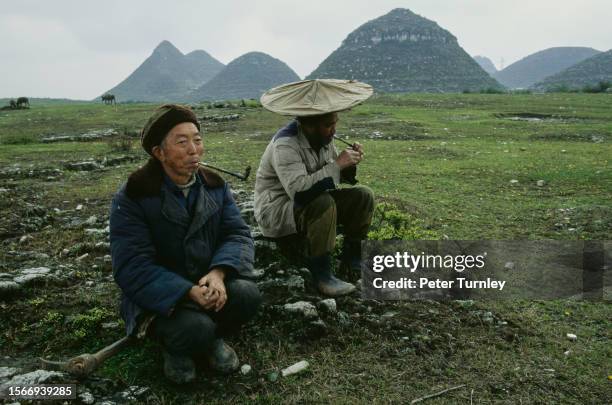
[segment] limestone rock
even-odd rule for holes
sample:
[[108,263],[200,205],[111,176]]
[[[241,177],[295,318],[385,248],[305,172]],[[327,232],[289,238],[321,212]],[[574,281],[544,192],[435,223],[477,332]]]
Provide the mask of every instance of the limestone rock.
[[0,379],[6,379],[10,378],[15,375],[20,371],[20,369],[13,367],[0,367]]
[[334,314],[337,312],[337,305],[336,300],[332,298],[328,298],[320,301],[317,303],[317,307],[323,312]]
[[67,377],[67,374],[55,371],[40,370],[36,370],[31,372],[23,374],[14,375],[10,380],[6,382],[3,386],[14,385],[18,385],[22,386],[27,385],[32,385],[50,383],[59,381]]
[[20,284],[12,280],[0,280],[0,297],[8,296],[9,295],[19,290],[20,290],[21,286]]
[[316,308],[312,303],[305,301],[298,301],[294,303],[289,303],[284,305],[284,309],[288,312],[293,313],[299,313],[303,314],[307,318],[316,318],[318,315]]

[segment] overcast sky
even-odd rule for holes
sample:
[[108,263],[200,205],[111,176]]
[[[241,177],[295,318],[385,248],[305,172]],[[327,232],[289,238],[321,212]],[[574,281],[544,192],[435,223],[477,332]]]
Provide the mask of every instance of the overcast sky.
[[499,67],[502,57],[506,66],[532,53],[554,46],[585,46],[604,51],[612,48],[612,0],[344,0],[311,0],[303,1],[279,0],[253,1],[241,0],[121,1],[115,0],[93,1],[70,0],[2,1],[0,16],[0,98],[17,96],[91,99],[116,85],[134,71],[162,40],[168,40],[184,53],[201,48],[225,64],[248,51],[262,51],[284,61],[302,77],[308,74],[336,48],[348,34],[362,24],[400,6],[438,23],[457,37],[460,45],[471,55],[486,55]]

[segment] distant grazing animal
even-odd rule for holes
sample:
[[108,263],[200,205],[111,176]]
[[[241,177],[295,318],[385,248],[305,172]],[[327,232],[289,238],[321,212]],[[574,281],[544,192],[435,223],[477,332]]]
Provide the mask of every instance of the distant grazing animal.
[[29,99],[26,97],[20,97],[17,99],[16,106],[19,107],[25,107],[29,108],[30,107],[29,103]]
[[10,108],[12,109],[16,109],[17,107],[17,102],[13,99],[11,99],[9,103]]
[[101,97],[101,98],[105,105],[106,104],[116,104],[116,100],[114,95],[112,94],[106,94]]

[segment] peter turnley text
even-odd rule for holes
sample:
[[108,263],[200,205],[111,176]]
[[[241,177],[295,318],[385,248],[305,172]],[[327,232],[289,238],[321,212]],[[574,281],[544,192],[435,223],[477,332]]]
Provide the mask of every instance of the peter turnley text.
[[426,288],[433,289],[449,289],[455,287],[462,289],[496,289],[502,291],[507,281],[497,280],[489,278],[485,280],[472,280],[464,278],[457,278],[453,280],[432,279],[423,277],[416,279],[411,279],[404,277],[397,280],[387,280],[380,277],[373,279],[372,284],[375,289],[422,289]]

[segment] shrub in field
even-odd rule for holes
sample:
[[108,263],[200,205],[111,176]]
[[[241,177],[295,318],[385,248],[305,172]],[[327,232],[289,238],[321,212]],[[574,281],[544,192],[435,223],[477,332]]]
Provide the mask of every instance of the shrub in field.
[[567,85],[565,84],[561,84],[553,87],[547,90],[547,92],[552,93],[577,93],[578,91],[577,89],[571,88]]
[[482,94],[504,94],[506,91],[502,89],[491,87],[486,87],[488,88],[481,89],[480,92]]
[[591,86],[588,85],[583,87],[582,91],[586,93],[605,93],[608,89],[612,87],[612,83],[608,81],[600,81],[597,85]]
[[73,337],[78,339],[97,334],[101,323],[105,320],[114,316],[113,311],[107,308],[95,307],[86,312],[73,317],[69,322]]
[[425,240],[438,239],[439,237],[436,233],[430,230],[426,229],[423,221],[408,213],[400,211],[395,205],[388,203],[379,203],[375,210],[372,222],[371,229],[368,234],[368,239],[377,240]]

